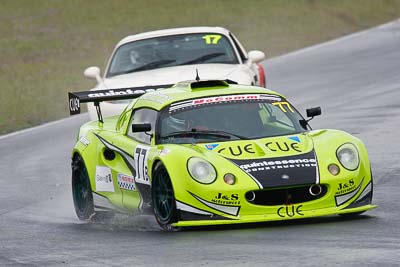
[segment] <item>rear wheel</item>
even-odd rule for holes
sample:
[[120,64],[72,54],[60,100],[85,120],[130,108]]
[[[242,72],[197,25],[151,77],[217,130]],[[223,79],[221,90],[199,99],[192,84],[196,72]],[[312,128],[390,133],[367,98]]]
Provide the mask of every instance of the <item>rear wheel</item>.
[[177,221],[176,202],[175,203],[174,193],[171,181],[168,173],[164,166],[159,161],[154,169],[152,180],[152,201],[154,214],[157,221],[160,226],[165,230],[169,231],[176,230],[171,224]]
[[75,210],[77,215],[80,220],[87,220],[91,218],[94,214],[94,208],[92,192],[90,183],[86,167],[82,158],[80,155],[74,155],[72,163],[72,191]]

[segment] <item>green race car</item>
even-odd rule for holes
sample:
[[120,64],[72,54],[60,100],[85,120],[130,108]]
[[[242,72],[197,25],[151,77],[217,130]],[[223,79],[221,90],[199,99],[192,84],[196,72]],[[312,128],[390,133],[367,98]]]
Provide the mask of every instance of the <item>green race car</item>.
[[[336,130],[311,130],[307,120],[280,94],[264,88],[233,84],[231,81],[209,80],[182,82],[170,88],[148,87],[69,93],[70,114],[80,113],[80,103],[94,102],[100,120],[86,123],[80,129],[77,142],[72,152],[72,191],[76,213],[80,220],[87,220],[97,215],[113,212],[140,214],[152,212],[162,228],[169,230],[177,227],[258,222],[306,218],[333,214],[354,215],[376,207],[371,204],[373,188],[371,170],[366,149],[361,140],[345,132]],[[99,102],[134,98],[120,116],[102,119]],[[307,116],[311,118],[321,114],[321,108],[307,109]]]

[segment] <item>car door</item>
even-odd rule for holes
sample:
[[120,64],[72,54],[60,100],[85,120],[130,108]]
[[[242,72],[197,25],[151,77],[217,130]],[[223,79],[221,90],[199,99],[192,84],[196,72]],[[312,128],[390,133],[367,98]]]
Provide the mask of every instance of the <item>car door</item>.
[[[119,177],[120,186],[123,193],[122,200],[124,206],[129,209],[145,209],[150,206],[151,200],[151,184],[148,172],[149,157],[155,124],[158,113],[157,111],[149,108],[144,107],[133,110],[132,115],[127,126],[126,133],[120,136],[117,144],[124,149],[130,156],[129,160],[124,161],[131,171],[129,175]],[[144,123],[150,123],[152,126],[152,130],[148,132],[132,132],[132,124],[142,124]]]

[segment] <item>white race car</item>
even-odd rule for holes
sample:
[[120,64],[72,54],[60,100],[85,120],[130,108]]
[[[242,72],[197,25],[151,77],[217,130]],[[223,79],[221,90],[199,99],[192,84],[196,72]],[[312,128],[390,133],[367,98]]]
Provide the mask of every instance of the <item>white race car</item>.
[[[142,87],[171,84],[186,80],[194,80],[197,74],[203,80],[228,79],[241,84],[265,87],[265,77],[264,70],[260,62],[265,59],[265,54],[257,50],[247,52],[233,34],[225,28],[217,27],[187,27],[147,32],[125,37],[117,44],[110,58],[103,77],[99,67],[89,67],[83,72],[87,78],[96,79],[97,85],[91,90],[98,90],[122,88]],[[129,101],[124,99],[123,101],[104,102],[100,104],[102,113],[104,117],[120,114]],[[88,108],[91,119],[97,119],[96,109],[93,104],[88,104]]]

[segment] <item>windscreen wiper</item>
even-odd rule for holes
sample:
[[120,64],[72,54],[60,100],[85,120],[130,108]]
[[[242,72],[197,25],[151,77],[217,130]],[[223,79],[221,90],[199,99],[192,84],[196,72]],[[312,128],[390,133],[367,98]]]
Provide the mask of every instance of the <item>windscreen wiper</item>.
[[187,61],[179,64],[180,65],[186,65],[198,63],[203,63],[201,62],[206,61],[210,59],[224,55],[226,54],[222,52],[217,52],[219,53],[213,53],[204,55],[199,57],[192,60]]
[[166,135],[160,137],[160,138],[165,139],[173,137],[178,137],[176,138],[183,137],[192,137],[197,136],[214,137],[218,138],[231,139],[231,136],[229,135],[219,133],[215,133],[204,131],[181,131],[177,132],[173,132]]
[[242,140],[249,140],[250,138],[240,135],[239,135],[232,133],[220,130],[208,131],[210,130],[200,130],[200,132],[215,134],[221,134],[227,136],[231,136],[232,138],[232,136]]
[[119,74],[125,74],[135,72],[137,71],[148,70],[160,67],[164,65],[166,65],[176,61],[177,60],[171,59],[164,59],[162,60],[154,61],[146,64],[139,67],[122,72]]
[[185,131],[173,132],[166,135],[159,137],[163,139],[164,139],[172,137],[176,137],[197,136],[204,136],[208,137],[212,136],[213,137],[226,139],[230,139],[233,137],[231,136],[238,138],[242,140],[245,140],[249,139],[249,138],[235,134],[226,132],[224,131],[215,131],[201,130],[193,129],[190,131]]

